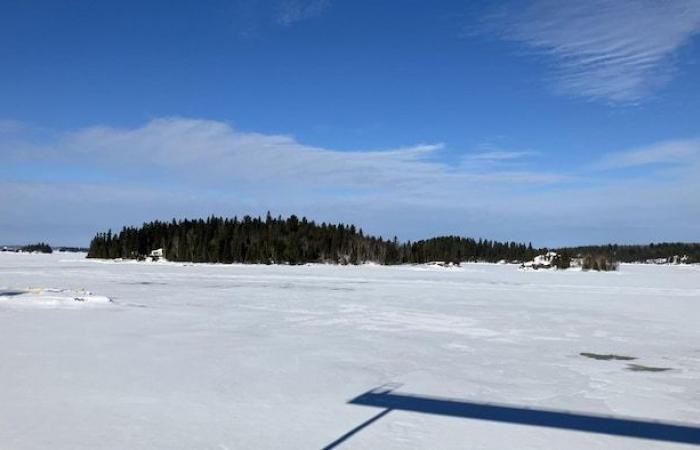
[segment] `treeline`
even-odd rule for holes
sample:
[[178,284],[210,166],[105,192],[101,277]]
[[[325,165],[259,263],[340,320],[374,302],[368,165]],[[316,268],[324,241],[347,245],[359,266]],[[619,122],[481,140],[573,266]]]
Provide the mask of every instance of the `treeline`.
[[33,244],[22,246],[20,249],[21,252],[34,252],[45,253],[49,254],[53,251],[50,245],[41,241],[40,243]]
[[[285,219],[281,217],[274,218],[268,213],[266,219],[246,216],[240,219],[214,217],[192,220],[153,221],[138,227],[126,227],[117,233],[99,233],[93,239],[88,250],[88,258],[113,258],[136,259],[148,256],[151,251],[162,247],[166,260],[186,262],[249,263],[276,264],[282,263],[297,264],[311,262],[349,264],[372,262],[384,264],[421,263],[440,261],[456,263],[465,262],[524,262],[548,251],[528,244],[449,236],[404,243],[367,235],[353,225],[318,223],[292,215]],[[557,267],[567,268],[571,258],[580,257],[585,268],[610,270],[619,262],[642,262],[653,259],[687,256],[686,262],[700,262],[700,243],[661,243],[645,245],[624,245],[582,246],[554,249],[559,254]]]
[[582,258],[581,266],[583,270],[606,271],[617,271],[619,267],[619,262],[611,256],[602,254],[588,254]]
[[635,262],[644,262],[648,260],[667,259],[674,257],[687,257],[686,263],[700,263],[700,243],[652,243],[647,245],[623,245],[613,244],[594,246],[584,246],[563,248],[558,251],[574,256],[594,254],[597,255],[605,255],[609,260],[614,261],[630,263]]
[[293,215],[286,219],[272,217],[269,213],[265,219],[246,216],[241,219],[213,217],[205,219],[145,223],[141,228],[125,227],[118,233],[100,233],[92,239],[88,252],[88,258],[115,258],[136,259],[146,256],[153,250],[162,248],[166,259],[174,261],[228,263],[297,264],[312,262],[350,264],[372,262],[383,264],[422,263],[433,261],[461,262],[466,261],[478,261],[495,262],[500,260],[519,261],[533,257],[539,252],[530,245],[455,237],[442,237],[414,242],[401,243],[395,238],[391,240],[366,235],[353,225],[317,223]]
[[512,242],[501,242],[452,236],[438,237],[406,244],[403,250],[411,252],[407,262],[416,263],[424,263],[434,261],[440,261],[457,263],[464,262],[496,262],[500,261],[513,262],[520,262],[531,259],[544,250],[533,249],[532,245]]
[[56,248],[57,251],[62,252],[78,253],[87,252],[88,250],[87,248],[83,247],[65,246],[60,247]]

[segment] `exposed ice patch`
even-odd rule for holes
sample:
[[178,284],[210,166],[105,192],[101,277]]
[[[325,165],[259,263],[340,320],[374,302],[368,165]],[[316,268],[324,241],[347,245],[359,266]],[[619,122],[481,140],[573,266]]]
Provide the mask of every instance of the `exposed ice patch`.
[[89,291],[81,289],[30,288],[22,289],[14,289],[0,288],[0,306],[27,307],[75,307],[99,305],[107,305],[113,302],[107,296],[96,295]]

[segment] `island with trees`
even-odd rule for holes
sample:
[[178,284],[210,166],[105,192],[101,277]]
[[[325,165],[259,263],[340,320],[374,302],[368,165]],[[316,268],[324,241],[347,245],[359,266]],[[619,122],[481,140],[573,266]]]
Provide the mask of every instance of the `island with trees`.
[[[546,248],[535,248],[530,244],[453,236],[444,236],[415,241],[401,242],[395,237],[391,239],[368,235],[354,225],[321,223],[292,215],[287,218],[275,217],[268,213],[265,218],[247,216],[230,218],[212,216],[205,219],[161,221],[153,221],[138,227],[125,227],[117,233],[99,233],[92,239],[88,251],[88,258],[121,259],[143,259],[157,249],[162,257],[170,261],[185,262],[272,264],[294,264],[315,263],[348,264],[376,263],[385,265],[404,264],[419,264],[438,261],[450,264],[466,262],[500,262],[521,263],[552,252]],[[603,270],[616,270],[618,262],[644,262],[683,255],[683,262],[700,262],[700,244],[672,244],[582,246],[557,249],[550,266],[564,269],[570,267],[573,260],[584,269]]]

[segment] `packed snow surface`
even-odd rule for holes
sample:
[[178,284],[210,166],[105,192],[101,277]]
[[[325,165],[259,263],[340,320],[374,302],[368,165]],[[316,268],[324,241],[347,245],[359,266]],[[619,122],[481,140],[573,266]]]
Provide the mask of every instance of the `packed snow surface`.
[[[360,394],[383,385],[396,385],[396,392],[473,402],[700,425],[700,271],[699,267],[624,265],[615,274],[571,271],[520,271],[513,265],[468,264],[461,267],[417,266],[262,266],[119,262],[87,260],[81,254],[25,255],[0,253],[0,449],[321,449],[383,410],[347,403]],[[520,449],[695,448],[688,445],[567,430],[394,410],[349,437],[336,448]]]

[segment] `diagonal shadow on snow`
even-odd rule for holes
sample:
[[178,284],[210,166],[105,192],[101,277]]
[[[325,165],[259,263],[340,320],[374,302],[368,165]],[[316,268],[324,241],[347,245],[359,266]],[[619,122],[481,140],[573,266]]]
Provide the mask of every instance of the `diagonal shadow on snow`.
[[700,445],[700,425],[667,423],[651,420],[587,414],[486,403],[480,403],[463,400],[395,393],[390,389],[383,387],[371,390],[349,401],[349,404],[383,408],[382,412],[342,436],[324,448],[324,450],[334,448],[364,428],[393,410],[397,410],[516,424],[554,428],[636,438],[679,443]]

